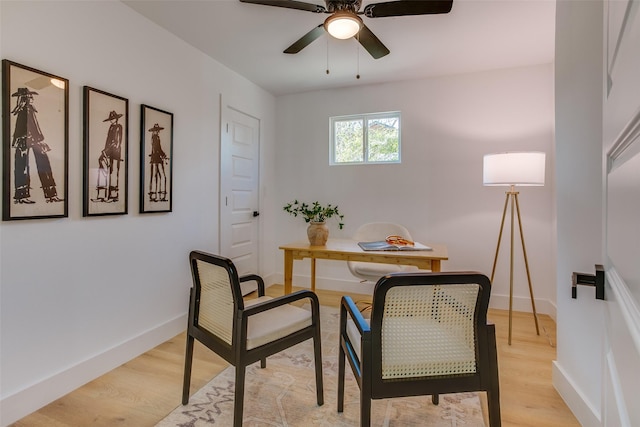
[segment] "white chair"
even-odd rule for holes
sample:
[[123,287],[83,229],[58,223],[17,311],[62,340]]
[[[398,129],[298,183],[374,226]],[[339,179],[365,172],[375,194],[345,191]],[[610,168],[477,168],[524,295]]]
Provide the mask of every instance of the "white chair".
[[[347,264],[351,274],[358,278],[363,282],[367,281],[375,283],[382,277],[388,274],[393,273],[427,271],[429,270],[420,270],[414,266],[350,261]],[[375,222],[362,225],[356,231],[352,238],[358,242],[373,241],[380,241],[391,235],[398,235],[408,239],[413,240],[409,232],[404,226],[397,224],[385,222]]]

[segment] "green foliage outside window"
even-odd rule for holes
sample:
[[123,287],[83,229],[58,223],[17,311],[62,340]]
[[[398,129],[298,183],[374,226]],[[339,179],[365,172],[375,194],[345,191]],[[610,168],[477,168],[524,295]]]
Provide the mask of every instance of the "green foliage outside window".
[[348,121],[341,121],[335,122],[335,159],[337,163],[363,162],[364,158],[364,152],[363,125],[361,120],[350,120]]
[[332,118],[332,164],[371,163],[396,163],[400,161],[400,112],[384,113]]
[[399,118],[389,118],[387,119],[381,119],[369,120],[368,131],[368,161],[373,162],[388,162],[399,161]]

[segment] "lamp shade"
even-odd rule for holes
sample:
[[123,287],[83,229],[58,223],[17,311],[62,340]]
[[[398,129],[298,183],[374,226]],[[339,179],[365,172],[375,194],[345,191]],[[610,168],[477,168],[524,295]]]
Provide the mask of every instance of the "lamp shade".
[[484,156],[483,165],[483,185],[488,186],[544,186],[545,178],[545,153],[541,152],[509,152],[505,153],[488,154]]
[[348,39],[356,35],[360,30],[362,26],[362,20],[355,13],[348,11],[338,11],[325,20],[324,26],[327,32],[332,36],[339,39]]

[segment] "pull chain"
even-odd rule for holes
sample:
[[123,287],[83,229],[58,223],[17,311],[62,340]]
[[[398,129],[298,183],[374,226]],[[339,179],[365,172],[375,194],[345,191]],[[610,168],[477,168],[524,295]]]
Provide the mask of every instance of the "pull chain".
[[357,40],[358,42],[356,46],[357,67],[357,70],[356,79],[360,79],[359,64],[359,56],[360,48],[359,50],[360,44],[360,32],[358,32],[357,35]]
[[330,72],[329,67],[329,37],[325,37],[327,42],[326,45],[326,72],[327,76]]

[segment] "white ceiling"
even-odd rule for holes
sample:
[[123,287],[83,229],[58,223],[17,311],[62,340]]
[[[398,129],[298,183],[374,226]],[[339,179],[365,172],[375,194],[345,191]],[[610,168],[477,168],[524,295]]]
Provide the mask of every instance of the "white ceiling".
[[[380,18],[363,18],[365,23],[392,52],[376,61],[353,40],[335,40],[325,34],[297,54],[289,55],[281,52],[307,32],[324,21],[328,15],[275,7],[243,3],[238,0],[123,0],[127,5],[216,60],[275,95],[280,95],[315,90],[489,70],[552,63],[554,55],[555,19],[555,0],[454,0],[450,14]],[[368,4],[380,0],[364,0],[361,9]],[[304,1],[324,5],[324,1]],[[326,74],[328,60],[330,73]]]

